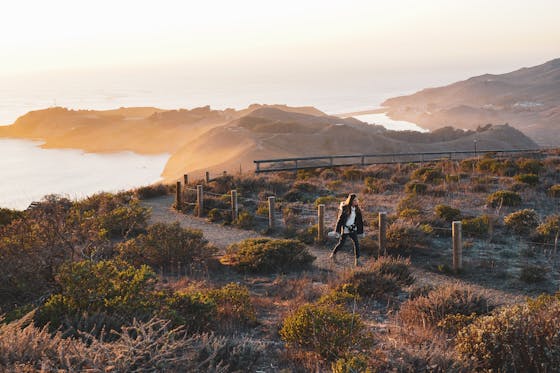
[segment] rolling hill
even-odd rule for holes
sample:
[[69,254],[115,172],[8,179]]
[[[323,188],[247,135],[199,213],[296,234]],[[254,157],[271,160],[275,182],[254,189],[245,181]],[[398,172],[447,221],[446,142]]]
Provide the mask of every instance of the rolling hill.
[[500,124],[506,123],[520,130],[542,145],[560,145],[560,59],[555,59],[538,66],[520,69],[506,74],[485,74],[442,87],[425,89],[411,95],[392,98],[385,101],[382,106],[386,107],[388,115],[393,119],[410,121],[428,129],[434,129],[446,126],[473,129],[489,123]]
[[252,105],[244,110],[212,110],[209,106],[187,110],[164,110],[153,108],[123,108],[109,111],[71,110],[63,108],[53,108],[31,112],[19,118],[12,126],[0,127],[0,137],[11,137],[43,140],[47,148],[76,148],[91,152],[111,152],[128,150],[144,154],[167,153],[171,155],[162,174],[166,181],[176,180],[186,173],[198,178],[206,171],[213,173],[246,171],[254,168],[254,159],[341,154],[367,154],[389,152],[472,150],[475,138],[481,149],[500,149],[533,148],[537,146],[531,139],[508,125],[487,126],[476,131],[468,131],[446,128],[427,133],[407,131],[401,132],[390,131],[380,126],[371,125],[352,118],[343,119],[328,115],[312,107],[289,107],[282,105]]

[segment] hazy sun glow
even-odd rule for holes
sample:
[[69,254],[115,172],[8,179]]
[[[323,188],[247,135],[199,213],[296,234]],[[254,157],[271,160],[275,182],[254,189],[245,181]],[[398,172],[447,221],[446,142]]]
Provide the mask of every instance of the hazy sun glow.
[[183,63],[193,67],[211,64],[253,67],[310,69],[319,66],[324,69],[346,68],[350,66],[355,69],[405,69],[415,66],[419,67],[479,64],[508,67],[541,62],[560,55],[560,2],[554,0],[514,1],[497,0],[491,1],[478,0],[466,2],[437,0],[424,1],[408,0],[386,1],[292,1],[272,2],[251,0],[231,1],[131,1],[127,0],[73,1],[66,0],[36,1],[7,1],[2,7],[0,22],[0,70],[2,75],[36,71],[124,66],[139,66]]

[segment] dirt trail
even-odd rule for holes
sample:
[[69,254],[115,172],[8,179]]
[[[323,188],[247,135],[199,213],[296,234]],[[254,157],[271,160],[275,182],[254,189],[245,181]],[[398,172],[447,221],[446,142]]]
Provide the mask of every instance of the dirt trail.
[[[222,254],[229,245],[248,238],[263,237],[263,235],[251,230],[243,230],[235,227],[222,225],[209,222],[205,219],[179,213],[172,208],[174,200],[174,196],[165,196],[142,201],[143,206],[151,209],[150,224],[159,223],[170,223],[179,222],[181,226],[185,228],[198,229],[202,231],[205,239],[219,248]],[[353,265],[353,256],[351,248],[337,255],[337,259],[336,263],[329,259],[330,247],[334,246],[334,242],[329,241],[325,246],[320,247],[312,246],[308,246],[308,250],[316,257],[315,265],[321,268],[332,270],[339,267],[347,267]]]
[[[225,226],[209,222],[203,218],[199,218],[177,212],[172,207],[174,200],[174,196],[165,196],[142,201],[142,205],[151,209],[150,224],[157,223],[170,223],[179,222],[182,227],[202,230],[205,239],[220,249],[221,254],[231,244],[248,238],[263,237],[263,235],[251,230],[244,230],[231,226]],[[308,251],[317,258],[314,263],[317,267],[334,272],[352,268],[354,263],[352,249],[348,245],[337,256],[336,263],[329,259],[330,250],[334,245],[335,241],[328,241],[324,246],[308,246]],[[468,282],[460,279],[431,272],[413,265],[411,269],[417,279],[417,284],[428,284],[436,287],[453,283],[467,285]],[[476,289],[484,290],[489,297],[500,303],[517,303],[523,300],[525,296],[498,289],[489,289],[472,283]],[[364,258],[363,264],[371,258]]]

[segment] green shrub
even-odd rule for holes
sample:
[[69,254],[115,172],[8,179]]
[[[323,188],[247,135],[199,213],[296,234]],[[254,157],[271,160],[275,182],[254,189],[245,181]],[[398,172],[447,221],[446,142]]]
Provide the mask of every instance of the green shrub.
[[360,355],[355,355],[345,358],[341,358],[332,363],[331,368],[333,373],[358,373],[356,372],[365,373],[371,373],[374,371],[368,368],[368,362],[367,357]]
[[72,315],[91,314],[97,313],[118,316],[123,322],[132,320],[134,318],[145,318],[153,313],[155,297],[154,289],[155,281],[155,273],[146,266],[136,268],[126,262],[115,260],[108,260],[99,262],[85,261],[69,263],[62,266],[56,278],[60,293],[51,296],[44,305],[40,307],[36,315],[36,320],[40,326],[48,323],[55,329],[62,324],[67,317]]
[[529,174],[533,174],[537,175],[542,171],[543,167],[543,165],[541,161],[535,159],[519,158],[516,162],[516,164],[519,168],[520,171]]
[[513,161],[508,159],[504,160],[501,160],[489,158],[483,158],[478,162],[477,167],[478,171],[485,172],[500,176],[513,176],[517,173],[518,167]]
[[227,250],[228,254],[227,259],[233,266],[242,271],[251,272],[281,272],[308,267],[316,258],[310,254],[304,244],[297,240],[261,238],[255,238],[253,239],[247,239],[229,246]]
[[549,195],[553,198],[560,198],[560,184],[558,184],[551,186],[549,189]]
[[425,183],[431,183],[433,184],[440,183],[445,177],[441,170],[428,167],[423,167],[416,170],[412,173],[411,178],[414,179],[420,180]]
[[462,224],[462,231],[464,234],[478,237],[482,237],[486,236],[489,232],[491,220],[491,216],[484,214],[480,216],[472,218],[466,218],[461,220]]
[[256,313],[250,297],[248,289],[244,286],[234,283],[230,283],[218,289],[214,289],[208,292],[208,296],[214,303],[217,307],[217,320],[222,324],[229,324],[229,326],[239,327],[241,325],[253,325],[256,321]]
[[318,236],[318,229],[317,225],[311,225],[313,226],[305,227],[296,231],[296,238],[306,244],[312,244],[317,240]]
[[307,180],[307,179],[319,176],[321,169],[317,168],[310,168],[308,169],[303,169],[297,170],[297,177],[295,177],[299,180]]
[[142,200],[147,199],[153,198],[166,195],[169,193],[169,186],[162,184],[152,184],[152,185],[140,187],[135,189],[134,192],[137,198]]
[[314,203],[317,208],[320,204],[322,204],[327,205],[338,201],[336,197],[332,195],[327,195],[329,196],[322,196],[317,198]]
[[411,181],[405,185],[405,191],[408,193],[421,195],[426,193],[428,189],[428,185],[424,183],[413,181]]
[[255,219],[253,215],[250,212],[246,211],[240,211],[235,222],[235,224],[241,228],[246,229],[254,229],[255,227]]
[[560,231],[560,215],[554,214],[556,215],[551,215],[546,217],[545,221],[537,227],[538,239],[542,242],[549,243],[553,243],[558,238]]
[[174,325],[183,325],[189,333],[213,330],[217,317],[217,305],[209,296],[197,291],[192,292],[178,292],[171,295],[166,299],[162,308],[158,311],[161,317],[172,321]]
[[372,263],[369,267],[372,271],[376,271],[383,275],[390,275],[394,277],[398,285],[402,286],[406,286],[411,285],[414,281],[414,277],[411,272],[410,267],[410,260],[399,257],[383,256],[378,259]]
[[132,233],[136,233],[140,232],[146,228],[149,215],[149,210],[141,206],[138,200],[132,199],[131,193],[122,193],[116,194],[104,193],[100,193],[77,202],[72,206],[71,217],[73,218],[92,219],[96,222],[98,231],[105,232],[114,238],[126,238]]
[[203,265],[215,252],[208,245],[200,230],[188,229],[182,228],[178,222],[171,224],[157,223],[149,227],[146,233],[120,244],[116,247],[119,257],[137,266],[144,264],[149,265],[155,269],[166,268],[166,269],[181,263],[186,266],[195,267]]
[[530,301],[526,304],[502,308],[491,315],[478,318],[471,325],[459,332],[456,349],[462,357],[473,361],[482,369],[499,372],[556,372],[560,364],[560,303],[556,297],[542,296],[535,301]]
[[10,224],[13,220],[19,219],[23,217],[23,212],[6,208],[0,208],[0,228],[3,226]]
[[343,171],[342,175],[341,175],[343,180],[350,181],[354,181],[361,180],[363,177],[363,171],[359,169],[355,168],[348,168]]
[[525,209],[516,211],[508,215],[504,218],[504,223],[508,228],[512,230],[516,233],[522,235],[527,235],[535,230],[535,229],[539,224],[539,219],[536,213],[533,209]]
[[447,205],[440,204],[435,206],[434,211],[436,216],[441,219],[445,220],[447,222],[451,222],[459,219],[461,215],[461,211],[460,210]]
[[412,219],[421,215],[421,211],[420,210],[407,208],[408,209],[404,209],[399,213],[399,217],[405,219]]
[[501,190],[491,194],[487,198],[487,204],[492,207],[505,206],[510,206],[514,207],[520,205],[522,201],[521,197],[518,193],[510,191],[505,190]]
[[345,355],[353,349],[364,344],[365,327],[359,316],[349,313],[342,308],[330,305],[315,305],[307,304],[300,307],[291,315],[284,319],[280,332],[281,338],[292,348],[308,350],[319,354],[322,358],[333,361]]
[[436,327],[440,321],[444,320],[449,315],[463,315],[468,316],[472,314],[480,315],[488,313],[490,309],[487,299],[470,287],[462,287],[458,285],[449,285],[431,291],[427,296],[421,296],[403,303],[399,312],[399,317],[405,324],[416,325],[427,327]]
[[387,229],[387,248],[391,250],[402,250],[407,251],[423,245],[427,243],[427,238],[425,233],[417,225],[408,225],[400,222],[396,222],[389,225]]
[[402,211],[406,209],[416,210],[418,211],[422,211],[422,205],[418,197],[414,194],[410,194],[402,198],[398,203],[396,207],[396,211],[399,215],[401,211]]
[[538,175],[534,174],[521,174],[515,176],[515,180],[519,182],[533,186],[537,185],[539,183],[539,179]]
[[350,294],[359,297],[365,297],[380,298],[387,294],[395,293],[399,290],[401,286],[406,286],[415,282],[410,270],[410,261],[400,258],[386,257],[382,257],[367,266],[356,270],[345,272],[336,286],[337,292]]
[[223,218],[222,210],[221,210],[217,208],[214,208],[209,211],[208,210],[207,217],[208,221],[213,222],[218,222],[222,220]]
[[519,279],[524,282],[530,284],[542,282],[546,279],[547,269],[541,266],[529,265],[525,265],[521,270],[520,274]]

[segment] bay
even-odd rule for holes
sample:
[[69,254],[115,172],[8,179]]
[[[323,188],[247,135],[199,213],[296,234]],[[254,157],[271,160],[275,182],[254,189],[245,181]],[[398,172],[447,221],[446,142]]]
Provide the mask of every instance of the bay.
[[41,200],[45,195],[56,194],[75,200],[103,191],[114,192],[151,184],[158,181],[165,164],[169,158],[169,154],[151,155],[142,155],[131,152],[123,152],[106,154],[86,153],[80,150],[68,149],[44,149],[40,147],[42,142],[16,139],[0,139],[0,207],[19,209],[25,209],[31,202]]

